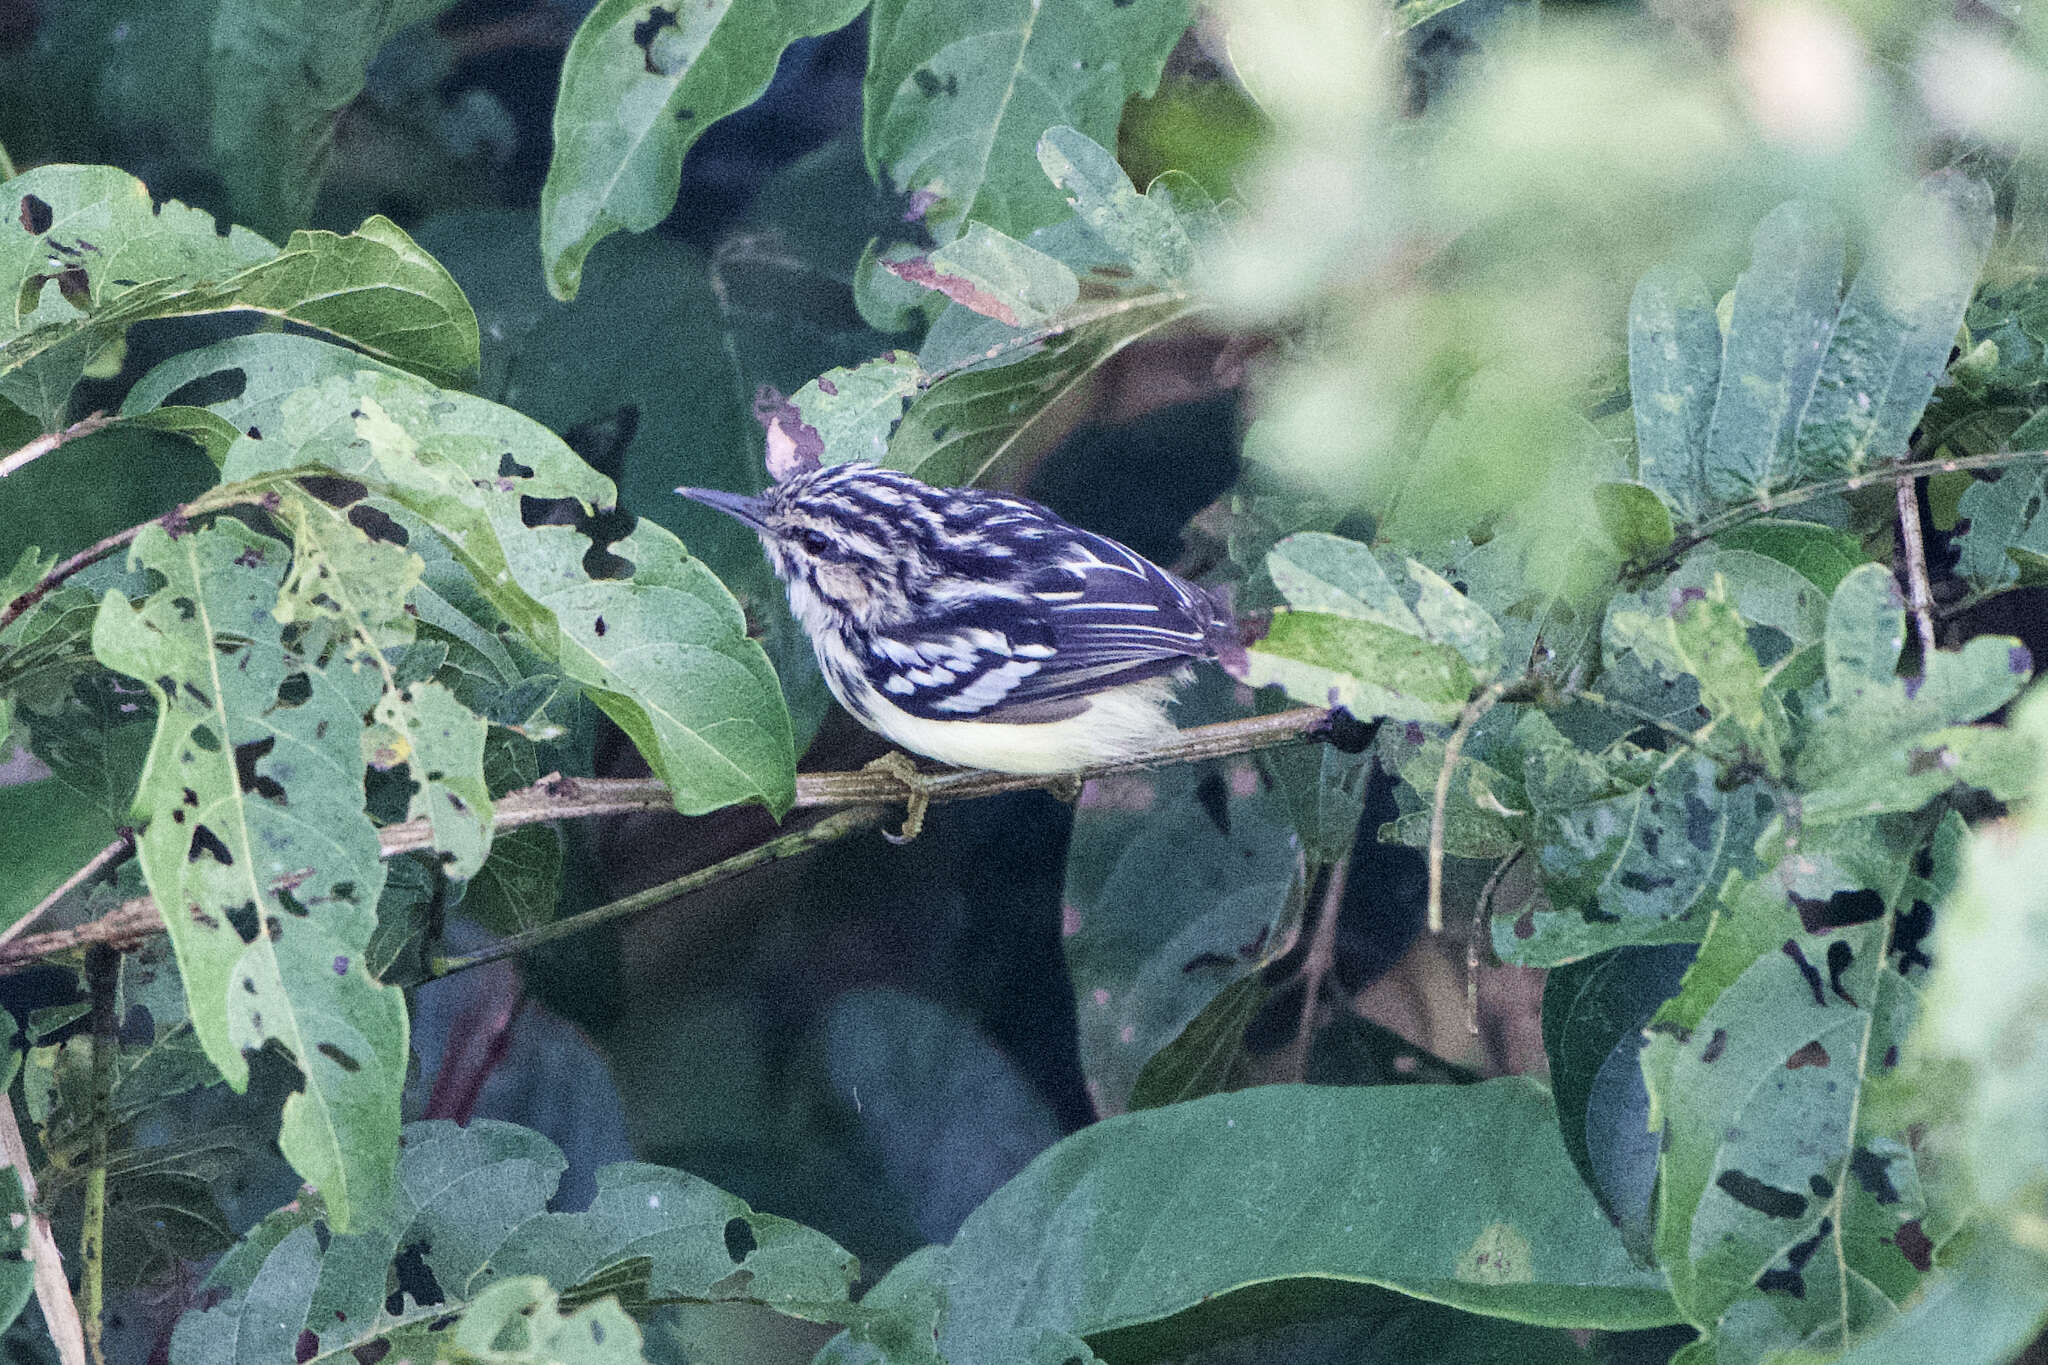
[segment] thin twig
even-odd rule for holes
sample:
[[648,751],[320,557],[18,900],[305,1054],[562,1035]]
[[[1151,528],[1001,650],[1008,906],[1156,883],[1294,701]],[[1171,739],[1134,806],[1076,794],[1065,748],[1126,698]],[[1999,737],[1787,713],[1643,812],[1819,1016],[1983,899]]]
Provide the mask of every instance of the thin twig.
[[36,1298],[62,1365],[87,1365],[84,1330],[66,1278],[48,1217],[38,1208],[38,1194],[25,1143],[9,1096],[0,1093],[0,1159],[15,1170],[21,1182],[29,1210],[28,1229]]
[[1992,452],[1973,456],[1936,458],[1877,467],[1860,474],[1842,476],[1788,489],[1729,509],[1692,527],[1677,538],[1656,558],[1638,567],[1644,574],[1673,566],[1690,550],[1729,529],[1753,519],[1836,494],[1855,491],[1892,479],[1912,479],[1939,473],[2000,468],[2048,457],[2048,450]]
[[1279,1072],[1298,1081],[1306,1079],[1308,1060],[1316,1025],[1316,1012],[1323,984],[1334,967],[1338,921],[1347,884],[1349,861],[1348,857],[1329,866],[1315,928],[1299,974],[1304,996],[1295,1034]]
[[58,431],[40,435],[5,457],[0,457],[0,479],[8,477],[35,460],[68,442],[104,429],[112,421],[102,412],[96,412]]
[[265,490],[271,485],[297,475],[302,471],[292,471],[288,474],[267,475],[243,483],[222,485],[159,518],[122,530],[67,558],[42,575],[35,584],[0,608],[0,632],[8,627],[69,578],[132,544],[151,524],[182,532],[189,520],[237,506],[272,506],[277,494]]
[[539,945],[636,913],[723,882],[768,863],[792,857],[884,823],[891,811],[888,806],[870,805],[838,811],[806,829],[783,835],[715,864],[573,916],[505,938],[476,953],[458,957],[435,957],[427,969],[431,980],[521,953]]
[[1900,478],[1897,484],[1897,504],[1900,536],[1906,564],[1909,604],[1921,648],[1921,672],[1923,676],[1934,659],[1936,649],[1932,611],[1933,607],[1918,502],[1917,479]]
[[1466,959],[1467,981],[1467,1032],[1475,1038],[1480,1034],[1478,1014],[1478,975],[1481,964],[1482,943],[1490,947],[1491,935],[1492,901],[1499,885],[1508,871],[1518,863],[1526,850],[1526,846],[1518,847],[1498,864],[1483,885],[1476,903],[1472,930],[1468,938]]
[[1442,891],[1445,827],[1450,787],[1456,765],[1469,732],[1520,679],[1495,681],[1464,707],[1447,741],[1444,762],[1436,783],[1432,805],[1427,857],[1428,867],[1427,923],[1430,934],[1440,934],[1443,930]]
[[124,828],[118,838],[100,851],[86,864],[68,878],[27,913],[0,932],[0,947],[20,936],[42,915],[57,905],[66,897],[110,868],[117,866],[133,855],[135,848],[134,831]]
[[92,1125],[80,1237],[80,1285],[78,1301],[88,1354],[94,1365],[106,1365],[103,1344],[105,1225],[107,1202],[108,1147],[116,1062],[119,1047],[116,997],[120,967],[120,954],[102,944],[87,952],[86,977],[91,1003],[93,1103]]

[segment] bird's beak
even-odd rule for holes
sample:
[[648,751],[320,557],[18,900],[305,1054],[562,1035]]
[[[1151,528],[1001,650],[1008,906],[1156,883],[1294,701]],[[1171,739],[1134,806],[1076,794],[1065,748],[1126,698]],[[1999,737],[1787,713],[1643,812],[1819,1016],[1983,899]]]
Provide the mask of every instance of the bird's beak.
[[681,495],[728,514],[758,531],[766,531],[765,517],[768,507],[764,499],[713,489],[686,487],[679,487],[674,491]]

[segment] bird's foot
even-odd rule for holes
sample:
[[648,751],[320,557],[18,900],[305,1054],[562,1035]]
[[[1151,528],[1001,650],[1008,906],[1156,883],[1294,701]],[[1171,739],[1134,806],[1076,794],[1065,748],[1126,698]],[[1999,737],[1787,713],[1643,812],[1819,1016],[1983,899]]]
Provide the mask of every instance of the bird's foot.
[[863,770],[887,775],[901,784],[905,791],[905,816],[902,826],[895,832],[884,831],[884,836],[889,842],[900,845],[910,842],[922,832],[931,797],[931,783],[909,755],[899,750],[893,750],[863,765]]
[[1080,798],[1085,784],[1083,778],[1077,773],[1058,775],[1050,779],[1045,790],[1057,800],[1070,805],[1074,803]]

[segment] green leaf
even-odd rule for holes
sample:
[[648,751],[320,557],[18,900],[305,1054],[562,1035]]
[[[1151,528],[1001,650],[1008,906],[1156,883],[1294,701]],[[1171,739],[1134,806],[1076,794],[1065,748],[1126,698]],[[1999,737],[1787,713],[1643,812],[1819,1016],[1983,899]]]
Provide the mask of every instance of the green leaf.
[[1658,1141],[1648,1122],[1650,1100],[1637,1059],[1644,1042],[1642,1030],[1660,1005],[1676,992],[1695,951],[1688,944],[1622,948],[1554,969],[1545,980],[1542,1008],[1543,1037],[1564,1144],[1582,1178],[1619,1229],[1632,1254],[1647,1265],[1651,1261],[1652,1201],[1657,1171]]
[[1301,915],[1305,870],[1297,841],[1289,837],[1288,806],[1264,787],[1250,762],[1240,760],[1095,780],[1083,793],[1068,850],[1064,892],[1064,948],[1079,1022],[1081,1066],[1098,1111],[1116,1114],[1132,1103],[1132,1090],[1154,1055],[1181,1036],[1220,993],[1250,977],[1288,945]]
[[1995,227],[1991,190],[1982,182],[1953,169],[1927,176],[1872,238],[1871,251],[1842,305],[1828,348],[1797,424],[1797,470],[1802,478],[1858,472],[1878,462],[1904,459],[1911,436],[1943,372],[1990,245]]
[[1711,298],[1697,276],[1662,265],[1644,275],[1631,300],[1628,329],[1629,382],[1637,436],[1637,472],[1643,483],[1669,499],[1683,521],[1697,520],[1710,501],[1705,476],[1709,428],[1722,361],[1722,342]]
[[242,438],[227,455],[228,478],[316,463],[363,482],[427,522],[452,548],[494,607],[622,726],[672,793],[678,810],[696,814],[740,801],[760,801],[779,815],[794,798],[794,767],[788,716],[764,653],[747,635],[731,595],[668,532],[644,520],[607,550],[631,566],[632,578],[592,578],[583,566],[591,540],[568,525],[525,526],[520,507],[526,499],[572,498],[586,509],[613,505],[614,489],[541,426],[498,404],[367,373],[324,382],[290,397],[262,439]]
[[146,823],[137,852],[152,895],[163,908],[190,1004],[193,1026],[210,1060],[238,1091],[248,1083],[246,1051],[276,1039],[301,1068],[305,1088],[286,1099],[280,1145],[302,1176],[322,1190],[339,1228],[376,1213],[389,1200],[408,1034],[403,996],[371,979],[362,960],[384,876],[375,829],[362,807],[361,718],[377,695],[375,678],[303,657],[285,644],[273,610],[287,558],[284,545],[228,521],[175,539],[154,525],[136,540],[132,557],[165,583],[137,608],[110,592],[94,629],[94,652],[108,665],[148,684],[160,717],[134,811]]
[[117,836],[116,815],[62,781],[50,777],[40,781],[0,786],[0,826],[16,830],[35,829],[35,837],[9,840],[4,878],[0,878],[0,930],[17,922]]
[[213,20],[208,80],[213,95],[211,128],[213,161],[227,180],[229,203],[237,219],[272,237],[302,226],[310,215],[340,115],[363,92],[366,71],[379,49],[404,26],[433,19],[454,0],[356,0],[222,0]]
[[[488,1297],[493,1286],[537,1276],[552,1292],[579,1303],[605,1296],[639,1313],[655,1301],[743,1302],[840,1322],[856,1314],[846,1290],[858,1272],[854,1259],[816,1231],[767,1215],[697,1178],[661,1167],[622,1163],[597,1172],[598,1196],[583,1213],[549,1212],[547,1206],[566,1163],[558,1150],[537,1132],[480,1119],[464,1128],[442,1121],[407,1126],[395,1202],[382,1219],[349,1233],[317,1238],[313,1222],[333,1223],[318,1201],[302,1199],[297,1209],[274,1215],[217,1265],[208,1283],[229,1291],[226,1302],[181,1318],[171,1345],[174,1365],[237,1359],[234,1346],[262,1322],[286,1324],[293,1347],[301,1330],[313,1332],[320,1355],[335,1355],[389,1339],[432,1356],[477,1306],[493,1314],[505,1300]],[[433,1305],[387,1297],[392,1261],[409,1247],[445,1296]]]
[[1528,966],[1552,966],[1625,944],[1698,941],[1706,929],[1706,912],[1729,871],[1753,868],[1752,843],[1774,807],[1764,788],[1750,783],[1724,790],[1721,771],[1711,758],[1683,747],[1661,754],[1621,742],[1594,756],[1569,743],[1539,714],[1523,718],[1514,739],[1522,751],[1525,798],[1532,811],[1529,842],[1541,865],[1548,909],[1533,905],[1517,920],[1494,920],[1494,949],[1503,961]]
[[[175,203],[155,207],[143,183],[109,167],[46,166],[9,181],[0,201],[11,223],[31,197],[46,208],[50,224],[44,232],[0,237],[0,286],[17,296],[13,323],[0,326],[0,394],[32,411],[52,430],[61,419],[68,394],[93,356],[136,321],[248,310],[327,332],[382,359],[444,383],[460,383],[477,371],[478,335],[474,314],[448,274],[390,221],[372,216],[354,235],[296,231],[282,251],[242,228],[219,236],[209,216]],[[62,272],[50,272],[52,259],[67,262]]]
[[[2038,1247],[1988,1229],[1974,1230],[1960,1256],[1943,1264],[1913,1303],[1842,1354],[1823,1357],[1840,1365],[1890,1365],[1899,1361],[1946,1359],[1982,1361],[2020,1359],[2048,1320],[2048,1256]],[[1801,1357],[1787,1356],[1784,1365],[1805,1365]]]
[[1617,554],[1627,561],[1647,560],[1669,546],[1674,538],[1671,511],[1652,487],[1644,483],[1608,482],[1594,487],[1593,500],[1602,528]]
[[565,1313],[559,1310],[559,1297],[538,1276],[499,1280],[480,1294],[455,1326],[452,1345],[467,1358],[495,1365],[644,1365],[640,1329],[615,1300],[608,1298]]
[[971,223],[961,235],[928,255],[888,260],[885,268],[904,280],[938,292],[963,307],[1013,328],[1041,327],[1075,304],[1081,286],[1073,270],[1057,259],[979,223]]
[[1769,518],[1750,521],[1717,534],[1713,543],[1722,549],[1755,553],[1787,565],[1831,597],[1841,581],[1850,571],[1869,560],[1856,537],[1836,528],[1813,522]]
[[[1312,1303],[1317,1285],[1330,1281],[1380,1285],[1463,1309],[1524,1322],[1616,1328],[1669,1323],[1675,1313],[1658,1274],[1633,1268],[1614,1230],[1585,1191],[1559,1142],[1547,1093],[1524,1079],[1463,1086],[1262,1087],[1129,1114],[1089,1126],[1049,1151],[977,1209],[949,1247],[927,1249],[893,1269],[862,1303],[874,1318],[855,1335],[883,1349],[838,1358],[912,1362],[940,1358],[954,1365],[1066,1358],[1033,1349],[1204,1313],[1213,1333],[1234,1335],[1228,1295],[1251,1286],[1289,1286]],[[1061,1268],[1058,1274],[1017,1275],[1019,1264]],[[1430,1209],[1427,1219],[1403,1218],[1395,1210]]]
[[1771,777],[1780,774],[1790,727],[1782,707],[1768,689],[1769,680],[1748,641],[1746,623],[1732,601],[1726,580],[1716,574],[1706,588],[1670,587],[1667,610],[1643,610],[1642,599],[1618,599],[1610,608],[1604,627],[1604,649],[1610,657],[1628,650],[1669,680],[1688,676],[1697,682],[1700,702],[1717,726],[1701,746],[1710,752],[1757,761]]
[[1996,729],[1956,730],[1992,712],[2016,695],[2031,676],[2032,659],[2025,646],[2012,637],[1979,636],[1959,651],[1935,651],[1919,678],[1901,678],[1896,672],[1906,630],[1902,594],[1884,565],[1864,565],[1844,578],[1830,604],[1824,649],[1829,698],[1813,723],[1797,764],[1804,820],[1822,822],[1917,807],[1958,783],[1979,785],[2008,798],[2026,770],[2026,740]]
[[2017,581],[2034,582],[2039,575],[2024,575],[2025,553],[2048,554],[2048,516],[2041,516],[2042,507],[2048,504],[2048,466],[2019,464],[2004,470],[1996,480],[1976,479],[1962,495],[1958,511],[1970,524],[1957,537],[1957,572],[1979,587],[1995,587]]
[[1257,973],[1241,977],[1216,994],[1177,1037],[1146,1060],[1131,1086],[1127,1108],[1140,1111],[1242,1088],[1250,1082],[1246,1067],[1245,1032],[1269,999],[1271,991]]
[[1890,916],[1906,883],[1907,862],[1872,824],[1840,827],[1833,839],[1803,839],[1800,853],[1769,875],[1734,888],[1677,996],[1653,1020],[1642,1062],[1662,1140],[1655,1249],[1688,1320],[1742,1342],[1751,1354],[1803,1345],[1832,1350],[1885,1317],[1913,1292],[1926,1265],[1925,1210],[1909,1147],[1859,1120],[1859,1101],[1869,1081],[1892,1067],[1903,1028],[1909,1026],[1917,989],[1887,962]]
[[[1137,191],[1111,153],[1102,145],[1067,125],[1049,128],[1037,142],[1036,157],[1046,176],[1064,193],[1079,219],[1106,245],[1129,263],[1139,278],[1157,284],[1172,284],[1184,278],[1193,267],[1194,247],[1171,201],[1176,181],[1167,182],[1167,192],[1157,199]],[[1179,192],[1185,197],[1190,191],[1184,185]]]
[[791,453],[816,455],[826,465],[861,459],[881,463],[888,455],[890,438],[903,418],[905,406],[919,391],[923,373],[913,356],[891,351],[884,356],[861,365],[831,370],[804,385],[787,402],[787,407],[767,415],[768,457],[771,467],[785,448]]
[[554,149],[541,199],[541,252],[549,289],[559,299],[576,297],[585,259],[596,243],[617,230],[644,232],[668,216],[676,202],[685,152],[712,123],[751,103],[767,88],[783,50],[798,39],[839,29],[863,9],[862,0],[737,0],[721,6],[649,6],[642,0],[602,0],[581,23],[565,59],[554,115]]
[[1192,7],[1188,0],[1151,0],[1106,8],[1076,0],[1002,0],[967,7],[941,0],[878,0],[871,13],[863,134],[870,170],[904,192],[928,197],[922,220],[941,242],[957,236],[972,219],[1017,238],[1066,216],[1060,195],[1041,172],[1035,155],[1040,138],[1050,126],[1069,125],[1100,145],[1112,145],[1125,99],[1155,90],[1167,56],[1188,26]]
[[1279,684],[1293,699],[1315,705],[1342,705],[1359,717],[1447,723],[1455,719],[1476,688],[1499,670],[1502,646],[1500,628],[1486,612],[1414,560],[1407,563],[1407,578],[1415,599],[1412,607],[1366,546],[1322,533],[1304,532],[1282,541],[1267,557],[1267,570],[1292,607],[1275,611],[1268,633],[1251,648],[1245,681],[1254,686]]
[[1752,266],[1738,279],[1706,450],[1704,486],[1715,501],[1730,503],[1760,497],[1797,477],[1794,441],[1800,416],[1813,387],[1837,313],[1844,249],[1840,230],[1813,206],[1795,201],[1773,210],[1754,231]]

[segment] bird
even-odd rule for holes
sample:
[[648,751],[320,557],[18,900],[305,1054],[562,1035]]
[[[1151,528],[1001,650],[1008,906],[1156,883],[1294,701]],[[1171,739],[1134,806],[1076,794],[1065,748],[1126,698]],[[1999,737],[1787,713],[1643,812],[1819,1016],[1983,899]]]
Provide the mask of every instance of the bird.
[[997,491],[939,487],[865,460],[792,467],[759,496],[685,486],[676,492],[740,520],[756,532],[832,693],[855,719],[901,748],[948,765],[1019,774],[1060,774],[1143,755],[1177,733],[1165,707],[1197,661],[1222,659],[1237,643],[1235,623],[1225,594],[1190,583],[1114,540],[1076,527],[1036,501]]

